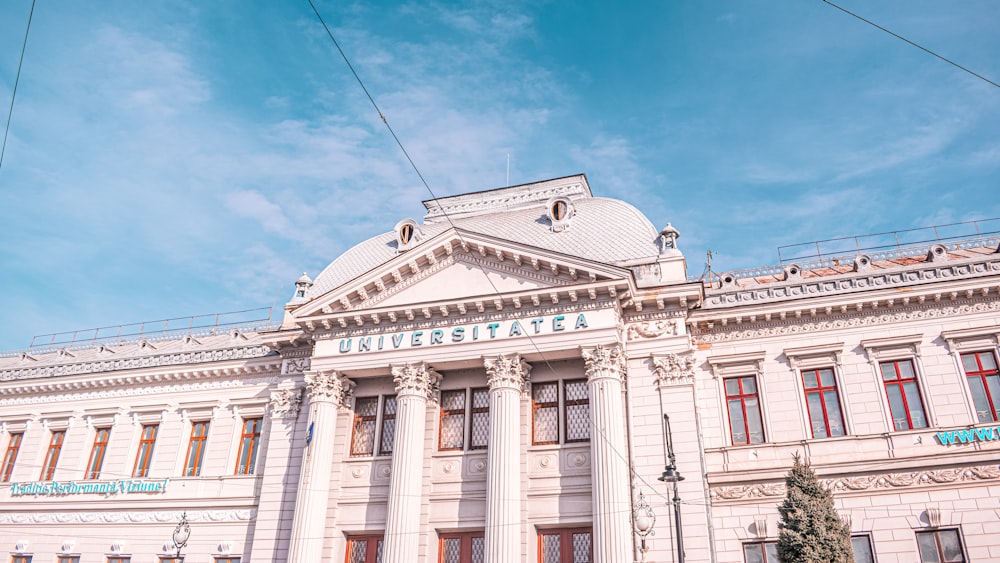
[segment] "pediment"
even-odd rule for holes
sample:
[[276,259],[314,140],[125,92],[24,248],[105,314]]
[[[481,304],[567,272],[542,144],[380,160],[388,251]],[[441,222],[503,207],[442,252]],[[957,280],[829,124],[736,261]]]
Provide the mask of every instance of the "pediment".
[[587,286],[582,291],[596,291],[587,287],[607,282],[616,287],[629,283],[630,274],[628,270],[604,264],[596,264],[580,259],[470,233],[458,233],[453,230],[427,241],[411,251],[400,254],[380,267],[295,309],[291,314],[295,319],[302,320],[334,314],[374,309],[416,307],[429,303],[491,301],[500,295],[563,292],[577,286]]

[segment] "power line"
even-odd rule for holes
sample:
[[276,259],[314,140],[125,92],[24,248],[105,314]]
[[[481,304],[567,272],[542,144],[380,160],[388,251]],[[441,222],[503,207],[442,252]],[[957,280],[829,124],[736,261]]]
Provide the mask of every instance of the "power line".
[[22,48],[11,99],[2,147],[0,147],[0,168],[2,168],[2,163],[9,131],[13,108],[24,56],[26,50],[26,46],[35,4],[35,0],[32,0],[32,2]]
[[828,0],[821,0],[825,3],[872,26],[885,32],[915,47],[976,77],[990,84],[995,87],[1000,88],[999,84],[957,63],[894,32],[844,8]]

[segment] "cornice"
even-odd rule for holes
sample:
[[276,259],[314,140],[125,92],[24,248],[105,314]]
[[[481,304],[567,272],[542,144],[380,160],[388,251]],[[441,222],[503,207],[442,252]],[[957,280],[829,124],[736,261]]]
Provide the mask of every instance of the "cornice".
[[[908,266],[877,271],[860,272],[832,276],[777,282],[741,288],[707,289],[700,317],[717,318],[727,315],[728,309],[737,309],[755,305],[773,305],[786,310],[795,305],[789,302],[829,297],[846,298],[852,304],[908,299],[897,295],[879,297],[873,300],[869,297],[851,295],[875,291],[896,290],[916,291],[917,286],[936,283],[972,281],[1000,274],[1000,255],[994,254],[950,263],[925,263],[918,266]],[[942,295],[948,296],[952,291],[987,294],[990,288],[984,286],[980,288],[930,291],[927,287],[927,295],[920,296],[921,301],[928,296],[940,300]],[[809,305],[800,307],[808,311]]]
[[520,189],[516,187],[497,190],[493,193],[487,192],[479,192],[424,201],[424,204],[428,212],[425,221],[445,216],[452,217],[487,211],[502,211],[532,203],[541,203],[552,197],[563,196],[590,196],[590,190],[580,180],[567,183],[541,187],[536,184],[530,184]]
[[[74,375],[104,373],[118,371],[197,364],[235,360],[245,360],[265,357],[274,354],[266,345],[258,345],[193,351],[189,350],[166,354],[119,358],[111,358],[79,363],[62,363],[53,365],[7,369],[0,371],[0,381],[8,381]],[[259,366],[252,368],[245,366],[242,368],[258,371],[268,366]],[[218,368],[206,367],[195,371],[218,370]],[[155,377],[166,377],[170,374],[159,374]],[[239,368],[225,368],[226,371]],[[4,389],[0,389],[0,394],[4,393]]]
[[[990,481],[1000,479],[1000,469],[994,464],[959,468],[936,469],[896,473],[883,473],[827,479],[819,479],[825,486],[835,494],[841,493],[864,492],[881,489],[895,489],[938,485],[970,481]],[[786,495],[786,485],[782,482],[772,482],[743,485],[710,487],[709,492],[712,501],[768,499],[778,498]]]
[[[177,511],[165,510],[161,511],[113,511],[91,512],[76,511],[54,512],[0,512],[0,524],[12,525],[35,524],[105,523],[145,523],[174,524],[181,518]],[[234,509],[232,510],[186,510],[188,522],[246,522],[256,519],[257,509]]]
[[909,302],[908,306],[895,305],[883,313],[869,309],[845,313],[820,316],[816,314],[782,319],[771,318],[768,322],[760,322],[755,319],[749,323],[723,324],[719,326],[712,322],[698,323],[690,327],[693,343],[708,343],[784,336],[872,326],[915,320],[946,318],[967,314],[1000,312],[1000,300],[986,297],[966,299],[964,303],[945,305],[938,302]]
[[[87,391],[85,387],[74,387],[70,385],[60,385],[58,389],[53,385],[24,385],[9,389],[0,390],[0,406],[35,404],[49,404],[54,402],[99,399],[191,391],[211,390],[263,385],[276,385],[280,380],[278,375],[250,378],[206,379],[199,381],[191,381],[199,377],[178,377],[173,379],[179,383],[171,385],[137,385],[138,381],[133,378],[117,378],[103,384],[99,383],[88,386],[97,390]],[[63,394],[54,394],[62,390]]]

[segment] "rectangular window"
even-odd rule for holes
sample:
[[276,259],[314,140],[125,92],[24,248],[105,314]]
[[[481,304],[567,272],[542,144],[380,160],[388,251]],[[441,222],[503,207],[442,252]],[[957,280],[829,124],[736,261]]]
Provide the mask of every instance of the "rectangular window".
[[911,360],[900,360],[880,363],[880,369],[885,387],[894,427],[897,431],[928,427],[917,382],[914,366]]
[[538,563],[588,563],[592,561],[592,539],[591,528],[579,528],[556,530],[548,530],[540,531],[538,535]]
[[395,421],[397,409],[397,400],[396,396],[387,396],[383,398],[383,404],[381,424],[381,430],[379,436],[379,455],[388,455],[392,453],[393,449],[396,425],[395,427]]
[[221,557],[217,557],[214,559],[214,563],[241,563],[241,557],[237,556],[223,556]]
[[985,423],[998,421],[998,406],[1000,406],[1000,373],[998,373],[996,358],[992,352],[977,352],[960,355],[973,399],[974,405],[979,422]]
[[563,443],[585,442],[590,439],[589,389],[585,380],[570,380],[561,382],[541,383],[532,385],[532,431],[533,445],[558,444],[562,435]]
[[[441,395],[441,410],[439,432],[439,451],[449,451],[487,449],[489,437],[489,403],[488,388],[475,388],[470,390],[443,391]],[[470,435],[467,443],[465,439],[467,433]]]
[[51,434],[49,447],[42,468],[40,479],[42,481],[47,481],[52,479],[54,474],[65,435],[65,431],[53,431]]
[[874,554],[872,548],[870,535],[865,534],[860,535],[855,535],[851,537],[851,543],[855,563],[874,563]]
[[370,535],[368,536],[349,536],[347,540],[346,559],[346,563],[382,563],[383,545],[383,535]]
[[131,563],[131,556],[107,556],[107,563]]
[[18,454],[21,442],[23,437],[23,433],[13,433],[9,435],[8,445],[5,452],[2,467],[0,467],[0,482],[8,482]]
[[106,452],[108,444],[110,432],[110,428],[98,428],[95,433],[95,437],[91,453],[86,472],[85,479],[95,480],[99,478]]
[[32,556],[28,555],[11,555],[11,563],[32,563]]
[[150,468],[152,456],[158,431],[158,425],[153,424],[143,426],[139,445],[133,471],[133,477],[148,477]]
[[843,436],[845,433],[834,372],[830,367],[816,370],[806,370],[801,373],[803,380],[805,395],[813,438],[821,438]]
[[378,407],[378,397],[366,397],[355,400],[353,431],[350,456],[373,456]]
[[777,542],[755,542],[753,543],[746,543],[743,545],[744,549],[745,563],[779,563],[777,552]]
[[240,439],[239,453],[235,473],[237,475],[254,475],[256,459],[261,433],[262,418],[248,418],[243,420],[243,426]]
[[464,390],[446,391],[441,392],[440,409],[439,450],[443,451],[454,450],[463,450],[465,445],[466,405],[467,394],[465,389]]
[[209,428],[209,422],[204,421],[200,422],[193,422],[189,444],[187,452],[184,476],[199,476],[201,471],[204,458],[208,432]]
[[965,560],[960,536],[957,528],[923,532],[917,532],[916,535],[921,563],[943,563],[964,562]]
[[80,555],[57,555],[57,563],[80,563]]
[[484,531],[460,533],[441,534],[439,548],[439,563],[485,563],[485,548]]
[[724,383],[730,422],[732,443],[736,445],[764,443],[764,436],[761,413],[755,375],[725,379]]

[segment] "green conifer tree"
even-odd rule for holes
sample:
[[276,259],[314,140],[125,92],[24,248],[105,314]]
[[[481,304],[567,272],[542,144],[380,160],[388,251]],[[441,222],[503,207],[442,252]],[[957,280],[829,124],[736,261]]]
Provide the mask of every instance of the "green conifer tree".
[[853,563],[849,526],[840,518],[835,509],[832,494],[819,481],[809,465],[803,463],[796,453],[793,466],[786,477],[787,497],[778,509],[781,517],[778,527],[780,531],[777,548],[780,561],[787,563]]

